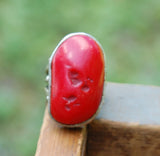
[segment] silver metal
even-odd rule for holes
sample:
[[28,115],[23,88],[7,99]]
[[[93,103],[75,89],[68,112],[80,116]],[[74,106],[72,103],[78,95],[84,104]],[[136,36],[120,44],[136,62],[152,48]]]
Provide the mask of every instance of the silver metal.
[[49,80],[49,75],[47,75],[45,81],[48,82]]
[[[104,56],[105,64],[105,69],[104,69],[106,72],[106,65],[105,54],[103,49],[101,45],[94,37],[89,34],[82,32],[77,32],[75,33],[71,33],[65,36],[58,44],[52,53],[49,59],[48,74],[46,77],[46,81],[48,82],[48,88],[46,88],[47,98],[46,98],[48,102],[48,108],[50,116],[61,126],[70,127],[82,127],[87,124],[92,120],[93,120],[99,111],[103,103],[103,95],[101,101],[101,102],[97,111],[91,118],[86,121],[79,124],[69,125],[64,124],[60,123],[53,118],[50,111],[50,98],[51,94],[50,96],[51,92],[51,63],[54,56],[57,50],[64,41],[73,36],[78,35],[84,35],[89,37],[96,41],[98,45],[99,45],[102,50]],[[104,75],[104,81],[105,79],[105,73]],[[104,91],[104,86],[103,88],[103,93]]]

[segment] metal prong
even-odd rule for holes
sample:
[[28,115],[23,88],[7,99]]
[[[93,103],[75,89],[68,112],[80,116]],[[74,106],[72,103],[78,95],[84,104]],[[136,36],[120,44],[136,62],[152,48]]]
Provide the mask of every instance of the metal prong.
[[49,80],[49,75],[47,75],[45,79],[46,82],[50,81]]
[[46,100],[49,100],[49,96],[46,96]]

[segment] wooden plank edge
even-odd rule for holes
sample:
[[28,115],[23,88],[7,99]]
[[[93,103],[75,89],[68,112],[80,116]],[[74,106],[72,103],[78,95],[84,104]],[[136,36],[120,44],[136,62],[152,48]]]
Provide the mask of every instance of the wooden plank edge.
[[43,155],[52,156],[54,155],[59,156],[72,156],[70,155],[79,156],[84,156],[85,154],[86,141],[87,135],[87,130],[85,125],[83,128],[67,128],[59,127],[59,125],[49,116],[48,109],[46,108],[44,116],[44,118],[42,126],[40,133],[40,136],[38,141],[37,148],[35,156],[45,156]]

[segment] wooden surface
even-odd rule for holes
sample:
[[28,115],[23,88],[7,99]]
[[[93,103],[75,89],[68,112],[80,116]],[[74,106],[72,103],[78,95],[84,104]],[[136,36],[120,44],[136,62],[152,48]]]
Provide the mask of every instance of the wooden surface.
[[48,113],[48,109],[46,107],[43,124],[42,126],[40,135],[39,140],[37,145],[36,156],[80,156],[84,155],[85,150],[86,132],[86,127],[82,128],[73,128],[71,129],[59,127],[56,122],[52,120]]
[[105,83],[104,94],[104,105],[103,105],[101,110],[99,113],[97,118],[102,118],[113,121],[126,122],[132,123],[147,124],[159,124],[160,126],[160,87],[143,85],[128,84],[112,83],[107,83],[106,85]]
[[[160,87],[137,85],[126,84],[106,83],[104,90],[104,104],[96,119],[87,126],[87,137],[86,136],[86,129],[67,129],[59,128],[55,122],[49,117],[47,111],[45,114],[40,136],[38,143],[37,149],[36,156],[45,155],[51,155],[62,156],[60,155],[71,156],[84,155],[82,151],[86,148],[86,155],[89,156],[144,156],[160,156]],[[87,138],[87,143],[85,147],[85,142],[86,138]]]
[[90,156],[143,156],[160,156],[160,87],[140,85],[110,83],[109,83],[108,83],[104,90],[104,104],[102,108],[97,117],[97,120],[93,121],[88,127],[87,150],[87,155]]
[[96,120],[91,123],[88,127],[87,145],[87,149],[86,150],[87,156],[160,156],[160,126],[156,125],[144,125],[124,123],[109,121],[102,119],[98,120]]

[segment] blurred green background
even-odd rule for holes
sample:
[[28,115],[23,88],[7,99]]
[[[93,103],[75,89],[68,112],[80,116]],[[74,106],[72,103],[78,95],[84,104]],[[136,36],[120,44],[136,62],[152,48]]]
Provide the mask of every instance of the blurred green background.
[[45,85],[45,69],[50,55],[57,44],[66,34],[73,32],[86,32],[96,37],[102,45],[106,53],[107,67],[107,80],[116,82],[160,85],[160,0],[102,0],[100,1],[92,0],[20,0],[0,0],[0,156],[27,156],[34,155],[42,121],[45,107],[45,93],[43,89]]

